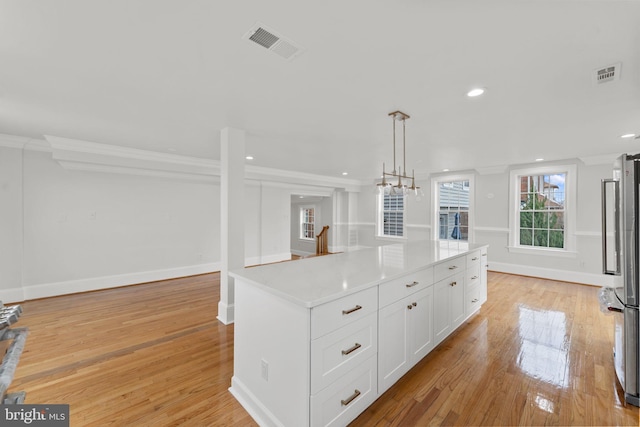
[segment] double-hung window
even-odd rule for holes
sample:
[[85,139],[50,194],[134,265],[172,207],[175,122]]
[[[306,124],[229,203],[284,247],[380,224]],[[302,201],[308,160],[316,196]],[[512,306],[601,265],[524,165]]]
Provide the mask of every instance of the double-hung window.
[[312,206],[300,206],[300,234],[299,238],[303,240],[312,240],[316,237],[314,236],[315,230],[315,208]]
[[379,193],[378,198],[377,237],[405,237],[405,214],[406,196],[399,194],[389,194]]
[[573,254],[575,249],[575,195],[576,165],[563,165],[561,166],[549,166],[512,170],[510,174],[511,196],[510,227],[510,251],[544,254]]

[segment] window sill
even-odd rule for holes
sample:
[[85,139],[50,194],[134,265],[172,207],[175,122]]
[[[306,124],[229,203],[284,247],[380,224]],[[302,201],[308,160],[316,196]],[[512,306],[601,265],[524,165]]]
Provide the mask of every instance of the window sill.
[[577,258],[577,253],[578,252],[564,249],[559,249],[536,247],[510,246],[506,247],[510,253],[520,253],[532,255],[537,255],[557,257],[573,258]]

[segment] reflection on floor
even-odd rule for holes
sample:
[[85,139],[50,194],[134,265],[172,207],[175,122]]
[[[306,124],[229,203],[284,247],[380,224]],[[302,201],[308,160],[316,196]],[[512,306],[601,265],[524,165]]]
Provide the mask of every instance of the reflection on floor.
[[612,361],[613,319],[599,311],[596,287],[489,272],[488,301],[478,314],[442,343],[354,422],[352,426],[391,425],[413,426],[434,425],[581,425],[638,426],[638,408],[625,404],[621,390],[616,380]]

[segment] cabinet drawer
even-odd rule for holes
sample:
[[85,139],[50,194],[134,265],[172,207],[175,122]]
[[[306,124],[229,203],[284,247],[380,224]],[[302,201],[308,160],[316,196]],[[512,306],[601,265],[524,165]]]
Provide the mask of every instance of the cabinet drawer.
[[481,275],[481,269],[480,264],[478,264],[466,269],[465,283],[465,287],[469,288],[470,287],[477,283],[479,283]]
[[310,402],[311,410],[311,426],[344,426],[354,419],[375,400],[377,393],[376,381],[377,373],[376,363],[377,359],[375,355],[359,365],[340,379],[318,393],[311,396]]
[[436,265],[434,268],[434,281],[437,282],[443,279],[459,272],[464,271],[465,267],[465,256],[460,256]]
[[383,307],[425,288],[433,284],[433,268],[429,266],[429,268],[419,271],[413,274],[407,275],[397,279],[384,283],[379,286],[379,306]]
[[467,268],[472,267],[470,266],[478,265],[478,267],[481,263],[481,252],[480,250],[476,250],[466,255],[466,264]]
[[313,308],[311,310],[311,338],[314,339],[324,335],[354,321],[361,319],[371,313],[377,312],[378,308],[378,292],[377,285],[365,290]]
[[372,313],[365,317],[312,341],[311,346],[311,393],[315,394],[330,384],[343,376],[377,352],[377,318],[376,313]]
[[480,295],[481,287],[478,281],[478,283],[469,289],[465,294],[465,314],[467,318],[469,316],[475,312],[480,309],[481,304]]

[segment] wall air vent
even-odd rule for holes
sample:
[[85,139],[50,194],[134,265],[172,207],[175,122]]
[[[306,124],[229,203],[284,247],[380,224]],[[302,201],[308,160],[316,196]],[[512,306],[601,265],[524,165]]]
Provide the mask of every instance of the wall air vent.
[[601,84],[617,80],[619,80],[620,76],[621,68],[621,63],[618,63],[594,70],[594,82],[597,84]]
[[291,60],[300,55],[304,51],[301,47],[290,40],[282,36],[276,32],[260,23],[256,23],[242,38],[259,45],[287,60]]

